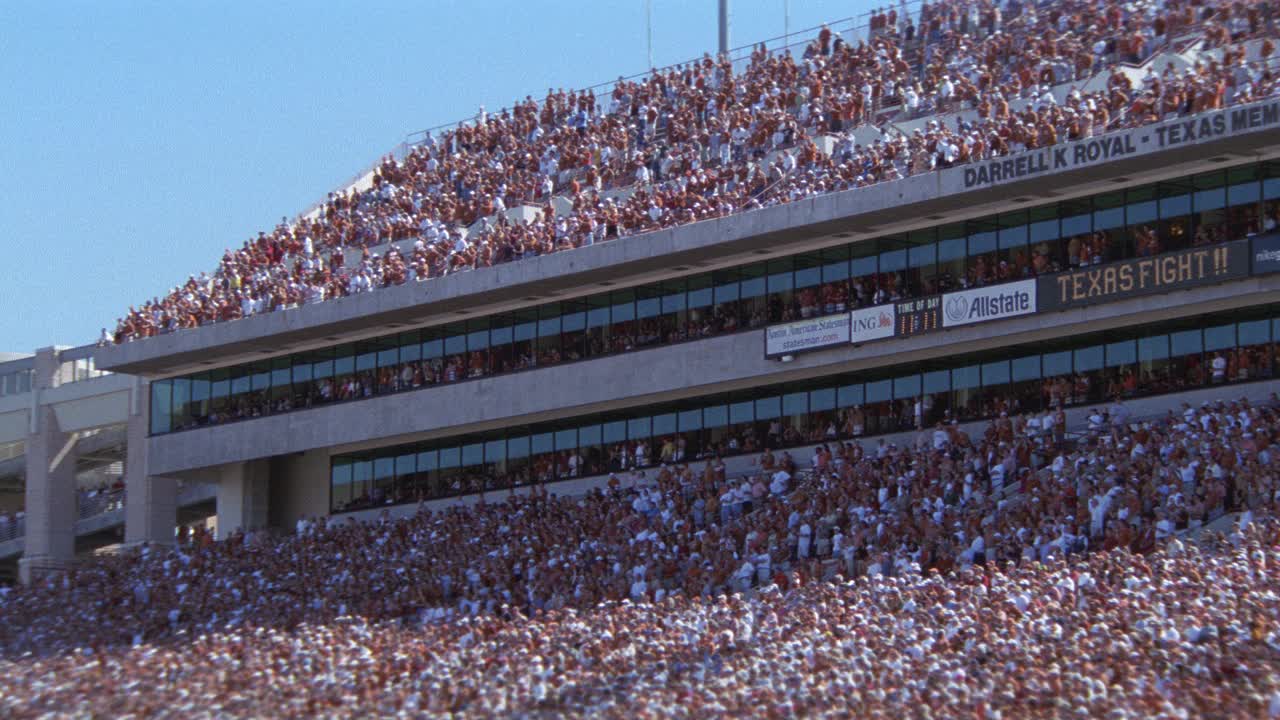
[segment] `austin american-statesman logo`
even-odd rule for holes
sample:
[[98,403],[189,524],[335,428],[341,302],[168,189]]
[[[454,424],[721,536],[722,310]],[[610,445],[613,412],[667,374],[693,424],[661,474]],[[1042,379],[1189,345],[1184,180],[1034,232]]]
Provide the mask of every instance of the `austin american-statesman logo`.
[[947,299],[945,305],[945,311],[949,319],[954,322],[958,322],[967,318],[969,307],[969,300],[964,295],[957,295]]

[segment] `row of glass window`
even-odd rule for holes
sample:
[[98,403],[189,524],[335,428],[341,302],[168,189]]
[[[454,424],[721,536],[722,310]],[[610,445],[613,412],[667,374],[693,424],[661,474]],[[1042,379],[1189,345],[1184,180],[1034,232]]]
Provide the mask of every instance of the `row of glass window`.
[[1261,163],[1070,201],[708,273],[406,333],[153,383],[152,433],[167,432],[560,363],[699,338],[964,287],[1007,281],[1087,265],[1232,240],[1277,228],[1280,209],[1280,164]]
[[4,396],[27,393],[31,391],[32,383],[33,371],[29,370],[23,370],[4,374],[0,374],[0,396]]
[[1280,305],[1245,312],[1189,319],[1125,332],[1115,331],[907,366],[756,389],[596,416],[336,457],[332,463],[331,510],[337,512],[510,488],[599,473],[823,441],[901,431],[952,420],[967,421],[1009,413],[1035,411],[1273,377],[1280,359]]

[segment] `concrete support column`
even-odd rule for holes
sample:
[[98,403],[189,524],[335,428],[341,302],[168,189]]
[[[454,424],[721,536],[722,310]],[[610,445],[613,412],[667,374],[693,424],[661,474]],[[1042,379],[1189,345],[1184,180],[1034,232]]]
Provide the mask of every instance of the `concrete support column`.
[[218,482],[216,501],[217,523],[217,539],[222,540],[239,530],[247,531],[265,528],[268,520],[269,466],[265,459],[231,464],[222,468]]
[[270,460],[269,525],[293,532],[296,528],[300,519],[311,519],[329,515],[329,497],[330,459],[328,449],[319,449],[275,457]]
[[148,463],[149,383],[138,377],[131,392],[127,431],[127,442],[125,466],[125,543],[129,546],[137,546],[146,543],[153,545],[172,545],[175,540],[174,534],[177,523],[177,482],[171,479],[150,476]]
[[24,583],[30,583],[48,572],[61,570],[74,559],[75,525],[77,518],[75,434],[62,433],[54,409],[41,404],[41,391],[58,386],[60,378],[60,364],[54,348],[45,348],[37,351],[35,358],[29,434],[25,444],[25,502],[26,524],[24,554],[19,563],[19,578]]

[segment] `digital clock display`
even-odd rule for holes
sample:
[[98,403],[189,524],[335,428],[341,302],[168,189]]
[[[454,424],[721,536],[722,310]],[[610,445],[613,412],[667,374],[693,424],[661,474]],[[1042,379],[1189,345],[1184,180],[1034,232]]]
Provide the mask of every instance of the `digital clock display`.
[[895,336],[900,337],[908,337],[923,333],[934,332],[942,327],[942,298],[939,294],[929,297],[897,303],[896,308],[896,325]]

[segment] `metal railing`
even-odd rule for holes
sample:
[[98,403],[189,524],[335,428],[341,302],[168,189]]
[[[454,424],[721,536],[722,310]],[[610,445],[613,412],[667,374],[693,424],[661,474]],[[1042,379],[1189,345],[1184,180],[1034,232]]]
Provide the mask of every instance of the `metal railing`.
[[0,542],[6,542],[25,535],[25,517],[21,515],[13,515],[0,518]]
[[125,500],[125,490],[122,488],[110,490],[96,491],[81,494],[78,499],[78,506],[77,519],[82,520],[123,509]]

